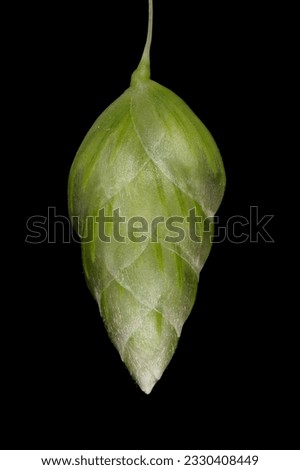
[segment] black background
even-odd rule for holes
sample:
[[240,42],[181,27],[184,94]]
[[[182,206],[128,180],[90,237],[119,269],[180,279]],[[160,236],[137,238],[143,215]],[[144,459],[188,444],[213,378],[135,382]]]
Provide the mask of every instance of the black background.
[[12,299],[12,337],[9,341],[8,379],[5,383],[6,398],[4,402],[6,447],[51,448],[154,448],[213,449],[293,447],[295,435],[290,426],[295,418],[295,379],[293,342],[289,340],[289,314],[280,303],[281,292],[279,223],[281,197],[278,186],[280,152],[276,144],[276,106],[271,85],[276,75],[277,27],[271,12],[265,13],[254,3],[233,6],[211,2],[198,6],[197,2],[155,1],[152,58],[152,78],[171,89],[186,101],[211,131],[221,151],[227,175],[226,193],[218,215],[223,226],[233,214],[249,218],[249,206],[258,206],[259,215],[275,214],[267,228],[275,242],[267,244],[260,237],[258,243],[232,244],[228,240],[215,245],[202,272],[196,304],[184,328],[176,354],[159,382],[148,397],[133,382],[106,335],[96,304],[85,285],[78,243],[64,244],[58,230],[56,243],[27,244],[26,220],[33,215],[47,216],[48,207],[55,207],[57,214],[67,216],[67,178],[74,156],[85,134],[99,114],[128,87],[131,73],[138,64],[144,46],[147,24],[147,1],[115,1],[96,5],[82,2],[64,9],[49,3],[19,12],[17,68],[19,105],[17,135],[24,153],[20,155],[23,212],[21,290]]

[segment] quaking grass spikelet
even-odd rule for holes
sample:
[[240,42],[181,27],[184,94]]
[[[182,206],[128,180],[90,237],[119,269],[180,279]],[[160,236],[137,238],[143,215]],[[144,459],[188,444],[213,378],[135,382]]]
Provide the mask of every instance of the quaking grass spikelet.
[[187,105],[173,92],[150,79],[150,49],[152,30],[152,1],[149,0],[149,24],[146,44],[140,63],[132,76],[130,87],[100,115],[84,139],[77,153],[70,172],[68,192],[70,217],[75,221],[74,226],[82,240],[82,257],[87,284],[98,305],[109,336],[134,379],[145,393],[149,393],[162,375],[173,355],[184,323],[190,314],[195,300],[200,272],[208,256],[211,246],[212,224],[209,218],[215,214],[221,202],[225,187],[225,174],[220,154],[211,134]]

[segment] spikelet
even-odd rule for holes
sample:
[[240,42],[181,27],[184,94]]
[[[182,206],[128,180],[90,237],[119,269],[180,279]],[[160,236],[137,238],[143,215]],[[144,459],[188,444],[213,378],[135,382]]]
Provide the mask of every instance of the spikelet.
[[225,174],[220,153],[209,131],[185,103],[171,91],[150,79],[150,67],[149,54],[152,30],[152,1],[150,0],[148,37],[141,62],[132,76],[130,87],[100,115],[84,139],[76,155],[69,175],[69,210],[74,226],[82,240],[82,255],[85,275],[89,287],[98,304],[107,332],[132,376],[145,393],[149,393],[162,375],[173,355],[184,323],[188,317],[194,304],[200,272],[210,251],[213,226],[209,218],[215,214],[221,202],[225,187]]

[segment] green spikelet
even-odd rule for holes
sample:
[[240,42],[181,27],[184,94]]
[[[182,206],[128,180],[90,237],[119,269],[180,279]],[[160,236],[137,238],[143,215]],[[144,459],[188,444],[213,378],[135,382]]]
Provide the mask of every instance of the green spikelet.
[[82,240],[82,255],[85,274],[88,285],[97,302],[108,333],[129,371],[144,392],[149,393],[162,375],[173,355],[184,323],[188,317],[194,304],[200,272],[208,256],[211,246],[212,225],[204,220],[215,214],[221,202],[225,187],[225,174],[220,154],[210,133],[188,106],[174,93],[150,79],[149,54],[152,30],[152,1],[150,0],[148,37],[140,64],[132,76],[130,87],[99,116],[80,146],[71,169],[69,179],[69,210],[74,226]]

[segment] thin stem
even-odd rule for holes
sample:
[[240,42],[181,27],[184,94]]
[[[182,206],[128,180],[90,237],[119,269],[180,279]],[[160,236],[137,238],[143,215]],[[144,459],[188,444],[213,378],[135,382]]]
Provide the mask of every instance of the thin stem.
[[150,79],[150,49],[152,40],[153,20],[153,0],[149,0],[148,27],[146,43],[144,49],[140,62],[137,68],[133,73],[131,79],[131,85],[133,86],[140,82],[145,80]]
[[150,49],[152,40],[153,20],[153,0],[149,0],[149,5],[148,22],[148,26],[147,37],[145,46],[141,60],[144,60],[150,63]]

